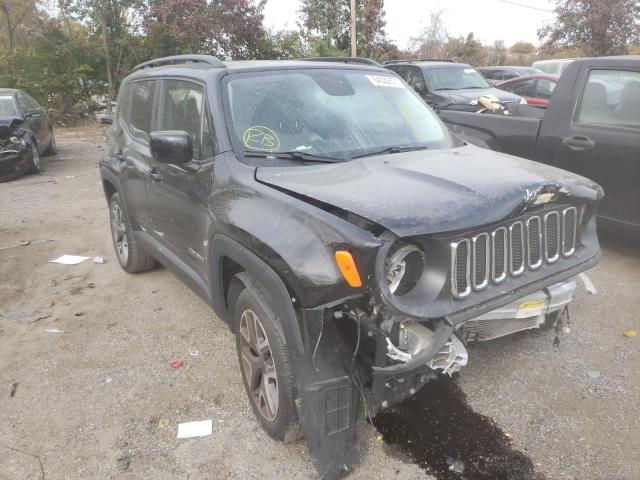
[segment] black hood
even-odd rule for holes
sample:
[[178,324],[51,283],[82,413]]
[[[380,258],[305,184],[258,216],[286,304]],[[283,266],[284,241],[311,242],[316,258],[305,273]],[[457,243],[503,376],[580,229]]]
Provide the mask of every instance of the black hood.
[[364,158],[337,164],[287,167],[258,167],[256,173],[257,181],[331,205],[373,221],[400,236],[456,231],[498,222],[526,207],[525,198],[533,192],[546,190],[560,192],[556,197],[567,196],[597,201],[602,195],[602,189],[590,180],[553,167],[468,145],[457,149],[425,151],[418,151]]
[[435,92],[442,97],[455,104],[468,104],[484,95],[491,95],[496,97],[503,103],[519,102],[521,98],[520,96],[495,88],[481,88],[477,89],[471,89],[455,90],[439,91]]
[[0,117],[0,139],[5,140],[11,136],[15,134],[16,129],[23,121],[23,119],[16,117],[10,116],[12,117]]

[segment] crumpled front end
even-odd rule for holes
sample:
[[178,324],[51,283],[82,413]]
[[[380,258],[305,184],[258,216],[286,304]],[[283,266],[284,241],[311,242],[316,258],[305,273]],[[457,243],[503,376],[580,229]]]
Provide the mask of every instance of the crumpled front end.
[[24,129],[19,128],[20,119],[0,119],[0,181],[5,181],[13,179],[21,175],[29,169],[31,157],[31,148]]

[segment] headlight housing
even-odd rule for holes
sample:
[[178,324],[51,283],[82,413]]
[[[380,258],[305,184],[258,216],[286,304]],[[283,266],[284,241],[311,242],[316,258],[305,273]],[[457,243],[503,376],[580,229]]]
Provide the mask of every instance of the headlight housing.
[[385,261],[385,273],[391,295],[403,295],[409,292],[415,286],[422,274],[425,266],[425,257],[424,252],[414,245],[409,245],[403,244],[391,249]]
[[23,139],[16,136],[13,136],[9,138],[9,139],[12,144],[18,145],[24,145],[24,141]]

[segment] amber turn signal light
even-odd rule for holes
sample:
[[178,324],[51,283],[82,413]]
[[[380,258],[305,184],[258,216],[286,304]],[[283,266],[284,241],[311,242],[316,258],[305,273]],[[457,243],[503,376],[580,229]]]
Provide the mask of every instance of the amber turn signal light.
[[353,258],[350,252],[341,250],[336,252],[335,255],[336,262],[341,273],[344,278],[351,287],[357,288],[362,286],[362,282]]

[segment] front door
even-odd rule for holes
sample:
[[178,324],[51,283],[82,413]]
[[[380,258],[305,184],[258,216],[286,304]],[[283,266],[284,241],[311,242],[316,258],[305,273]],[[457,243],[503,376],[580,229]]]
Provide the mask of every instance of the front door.
[[149,177],[147,185],[150,211],[154,234],[162,238],[163,243],[191,268],[206,278],[205,262],[208,246],[207,240],[209,220],[208,202],[213,182],[213,163],[214,149],[213,134],[207,107],[205,86],[197,82],[181,79],[163,79],[160,90],[156,130],[161,131],[177,130],[186,132],[190,135],[193,145],[193,160],[186,164],[178,165],[153,161],[152,168],[153,175]]
[[24,94],[19,92],[17,96],[18,103],[25,119],[24,126],[29,130],[33,132],[40,151],[45,147],[45,143],[48,136],[48,128],[47,119],[45,113],[36,102],[30,102]]
[[599,208],[599,216],[622,225],[627,224],[640,225],[640,69],[626,68],[612,69],[594,69],[585,71],[582,79],[583,91],[571,122],[567,123],[562,135],[561,145],[558,158],[558,166],[581,174],[592,179],[602,186],[606,194]]

